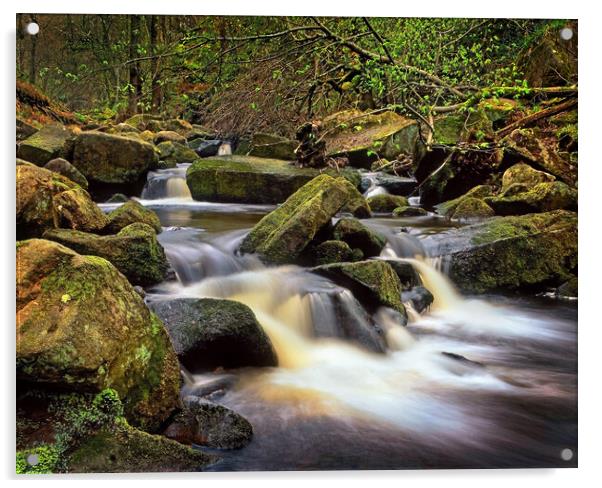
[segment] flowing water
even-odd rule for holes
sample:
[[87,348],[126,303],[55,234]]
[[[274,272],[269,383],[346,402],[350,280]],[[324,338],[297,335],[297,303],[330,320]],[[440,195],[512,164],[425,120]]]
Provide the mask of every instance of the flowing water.
[[254,440],[242,450],[219,452],[222,459],[211,468],[215,470],[373,469],[488,467],[569,466],[576,465],[576,353],[577,315],[575,304],[528,295],[463,297],[441,271],[441,259],[429,259],[430,249],[444,239],[450,224],[434,216],[365,220],[366,224],[381,232],[389,240],[381,257],[411,262],[435,300],[429,310],[420,314],[408,306],[409,323],[403,327],[396,312],[382,308],[370,316],[350,291],[297,266],[266,267],[253,256],[238,256],[235,251],[247,231],[274,207],[194,202],[179,181],[185,177],[185,167],[152,173],[140,201],[156,210],[165,229],[159,237],[177,277],[146,291],[148,301],[187,297],[233,298],[250,306],[275,347],[279,360],[278,368],[254,368],[189,376],[183,394],[201,390],[211,381],[223,379],[230,386],[212,393],[211,398],[245,416],[253,424]]

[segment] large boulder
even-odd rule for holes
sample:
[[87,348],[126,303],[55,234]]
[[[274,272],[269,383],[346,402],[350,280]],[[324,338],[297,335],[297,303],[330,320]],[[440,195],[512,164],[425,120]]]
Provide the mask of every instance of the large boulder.
[[44,167],[45,169],[61,174],[72,181],[76,183],[83,188],[86,189],[88,188],[88,182],[81,172],[70,163],[66,160],[62,158],[56,158],[49,161]]
[[[208,158],[196,161],[187,169],[187,182],[194,200],[206,201],[273,204],[282,202],[304,185],[320,174],[318,170],[310,168],[299,168],[287,161],[247,156],[224,156],[213,158]],[[344,171],[340,174],[351,178],[357,174],[351,170]],[[329,169],[326,173],[336,175],[336,171]]]
[[389,263],[381,260],[370,260],[351,263],[340,263],[321,266],[312,269],[313,271],[334,281],[338,284],[351,290],[358,299],[363,302],[368,308],[375,309],[381,306],[389,307],[399,312],[406,318],[406,311],[401,299],[402,287],[399,277]]
[[57,216],[57,222],[59,227],[88,232],[100,232],[106,227],[109,221],[104,213],[91,198],[87,191],[81,188],[76,188],[56,194],[53,198],[53,203]]
[[518,216],[492,218],[485,222],[447,231],[445,241],[440,241],[438,237],[426,237],[423,244],[435,253],[448,255],[448,270],[450,278],[464,291],[480,293],[498,289],[540,288],[561,283],[571,277],[577,265],[577,215],[571,211],[558,210],[551,212]]
[[502,176],[502,191],[508,189],[511,185],[516,184],[525,185],[528,189],[540,183],[551,182],[555,180],[555,177],[542,171],[539,171],[524,163],[518,163],[507,169]]
[[78,188],[77,184],[57,173],[29,164],[21,164],[16,166],[16,214],[17,238],[40,236],[46,230],[58,226],[58,216],[54,204],[54,196],[67,190]]
[[153,145],[136,138],[102,133],[94,131],[80,133],[74,141],[73,149],[72,164],[80,170],[88,180],[100,183],[123,184],[138,182],[149,170],[156,167],[158,160]]
[[20,143],[17,150],[17,156],[25,160],[33,163],[39,166],[43,166],[51,160],[58,157],[62,156],[67,145],[68,139],[72,137],[73,133],[61,125],[47,125]]
[[248,153],[249,156],[253,156],[265,158],[287,160],[291,161],[296,159],[295,150],[298,144],[296,141],[275,135],[260,133],[256,133],[252,136],[251,147]]
[[381,236],[369,229],[357,219],[349,218],[341,218],[335,225],[333,231],[333,239],[342,241],[348,244],[350,248],[360,249],[365,257],[378,256],[386,244],[386,240]]
[[146,428],[155,428],[168,417],[177,404],[180,384],[179,366],[168,336],[159,319],[147,309],[142,299],[120,272],[107,260],[94,256],[83,256],[57,243],[46,240],[34,239],[17,243],[16,364],[18,380],[57,390],[96,392],[108,388],[116,390],[124,403],[125,415],[134,425]]
[[294,193],[278,208],[261,219],[244,239],[240,248],[243,253],[257,253],[266,261],[279,264],[295,262],[301,253],[324,226],[330,223],[331,219],[346,203],[349,197],[348,188],[343,178],[335,178],[324,174],[315,178]]
[[111,262],[119,271],[125,275],[132,284],[145,286],[159,283],[165,279],[169,266],[163,249],[156,237],[155,231],[145,223],[134,223],[124,228],[114,235],[105,236],[84,232],[62,229],[49,230],[44,234],[44,238],[61,243],[81,254],[101,257]]
[[172,341],[175,350],[182,363],[191,373],[210,370],[220,367],[231,368],[250,366],[260,367],[276,366],[278,361],[270,340],[255,317],[251,309],[245,305],[236,301],[206,298],[202,299],[181,299],[152,302],[151,307],[164,323]]
[[373,212],[382,213],[392,213],[396,208],[410,205],[406,197],[401,196],[386,194],[379,194],[368,198],[367,202],[370,208]]
[[539,183],[529,190],[508,196],[503,196],[487,197],[483,200],[494,210],[497,215],[517,215],[535,212],[543,212],[560,209],[577,210],[577,191],[564,183],[559,181],[544,183]]
[[334,114],[325,118],[322,124],[322,132],[326,147],[326,156],[335,158],[343,156],[348,158],[351,165],[370,169],[372,163],[380,157],[391,160],[403,155],[415,158],[417,154],[419,126],[415,121],[398,115],[393,112],[387,111],[376,114],[366,114],[353,110],[349,110]]
[[125,203],[108,214],[108,221],[105,232],[115,234],[131,224],[138,222],[144,223],[152,227],[158,235],[163,230],[159,218],[155,212],[145,207],[139,201],[128,199]]
[[159,143],[156,148],[160,161],[167,163],[169,166],[174,167],[178,164],[193,163],[198,157],[195,151],[180,143],[167,140],[166,141]]
[[486,202],[481,199],[472,197],[464,197],[456,207],[451,218],[455,220],[467,221],[485,219],[495,215],[494,211]]

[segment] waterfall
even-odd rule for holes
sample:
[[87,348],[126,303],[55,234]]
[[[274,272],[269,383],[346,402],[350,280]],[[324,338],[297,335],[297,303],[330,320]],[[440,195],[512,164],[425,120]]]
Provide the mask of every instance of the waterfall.
[[362,175],[369,183],[367,190],[363,194],[364,197],[367,198],[382,194],[387,194],[389,193],[384,187],[380,186],[378,182],[377,173],[373,172],[369,172]]
[[231,155],[232,153],[231,143],[229,142],[224,142],[219,146],[217,154],[219,156]]
[[191,201],[192,199],[189,189],[186,182],[186,171],[189,165],[179,165],[179,167],[148,172],[147,181],[141,195],[141,199],[146,200],[157,200],[168,199],[184,201]]

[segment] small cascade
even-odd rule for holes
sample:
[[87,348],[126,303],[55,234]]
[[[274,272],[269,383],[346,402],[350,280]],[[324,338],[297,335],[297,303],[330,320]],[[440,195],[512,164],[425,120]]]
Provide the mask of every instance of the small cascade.
[[419,274],[424,286],[433,294],[434,300],[431,306],[433,310],[439,310],[451,308],[458,306],[462,299],[448,278],[427,262],[422,259],[416,258],[417,259],[405,258],[402,261],[410,263]]
[[179,167],[162,170],[152,171],[148,173],[147,182],[142,192],[141,197],[142,200],[176,199],[185,201],[192,200],[191,194],[186,182],[186,171],[189,165],[179,165]]
[[366,199],[377,195],[383,194],[387,194],[389,193],[384,187],[380,186],[378,182],[377,173],[373,172],[366,172],[362,176],[368,183],[368,188],[364,191],[363,195]]
[[219,156],[231,155],[232,153],[231,143],[229,142],[224,142],[219,146],[217,154]]

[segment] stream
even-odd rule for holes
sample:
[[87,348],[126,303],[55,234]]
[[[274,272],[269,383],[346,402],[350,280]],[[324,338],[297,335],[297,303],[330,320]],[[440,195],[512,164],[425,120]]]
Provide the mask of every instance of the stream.
[[[410,308],[408,326],[400,326],[391,310],[382,308],[371,317],[349,291],[298,266],[265,267],[255,256],[238,256],[235,251],[249,229],[275,206],[193,202],[185,182],[186,164],[176,168],[152,172],[139,200],[158,214],[164,229],[159,237],[176,277],[146,290],[148,302],[184,297],[230,298],[248,304],[270,338],[279,357],[279,367],[220,371],[187,377],[183,394],[199,390],[216,381],[227,386],[212,393],[210,398],[245,416],[253,424],[254,438],[244,449],[218,452],[222,459],[209,468],[214,471],[452,468],[480,468],[577,466],[577,303],[532,295],[496,295],[462,296],[444,274],[444,260],[431,258],[431,247],[444,244],[445,231],[454,225],[434,215],[402,218],[376,217],[362,222],[385,235],[388,243],[380,256],[410,262],[434,297],[433,305],[421,314]],[[375,323],[385,336],[387,351],[379,354],[361,346],[354,338],[372,328]],[[102,204],[107,211],[118,204]],[[373,194],[381,191],[372,185],[369,190]]]

